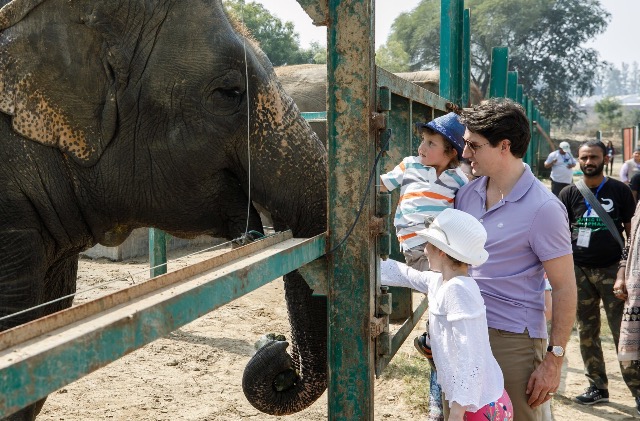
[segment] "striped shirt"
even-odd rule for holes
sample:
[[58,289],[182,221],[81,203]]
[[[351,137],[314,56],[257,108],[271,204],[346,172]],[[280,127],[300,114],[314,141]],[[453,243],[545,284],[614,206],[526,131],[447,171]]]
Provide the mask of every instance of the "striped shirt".
[[435,216],[445,209],[453,207],[454,197],[459,188],[468,182],[467,176],[458,168],[445,170],[437,178],[436,169],[422,164],[419,157],[405,157],[402,162],[391,171],[381,176],[381,180],[389,192],[401,187],[399,203],[397,207],[394,222],[398,239],[402,250],[407,250],[421,245],[426,242],[414,233],[425,228],[424,217],[430,215]]

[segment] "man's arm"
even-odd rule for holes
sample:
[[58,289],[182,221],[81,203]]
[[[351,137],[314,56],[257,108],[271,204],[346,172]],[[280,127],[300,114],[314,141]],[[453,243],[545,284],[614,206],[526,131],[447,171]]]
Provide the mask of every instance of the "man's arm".
[[623,164],[620,170],[620,180],[628,184],[630,180],[629,180],[627,175],[628,173],[628,171],[626,163],[623,163]]
[[558,159],[551,159],[554,154],[553,151],[547,158],[544,163],[544,167],[547,168],[551,168],[553,165],[557,160]]
[[[552,289],[552,306],[553,310],[552,321],[552,329],[549,344],[554,346],[559,345],[565,349],[575,320],[577,301],[577,290],[574,271],[573,255],[571,254],[542,262]],[[527,388],[527,394],[530,394],[529,405],[535,407],[552,398],[547,393],[555,393],[559,387],[563,357],[557,357],[551,353],[547,353],[542,363],[531,375]]]

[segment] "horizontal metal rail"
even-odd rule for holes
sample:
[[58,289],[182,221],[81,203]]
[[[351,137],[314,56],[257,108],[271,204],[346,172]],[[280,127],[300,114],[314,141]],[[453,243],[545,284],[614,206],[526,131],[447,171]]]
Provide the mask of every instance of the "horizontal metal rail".
[[7,416],[72,382],[220,307],[325,254],[325,233],[309,239],[293,239],[289,232],[266,238],[222,255],[152,279],[147,282],[17,327],[0,334],[0,418]]
[[376,66],[376,85],[379,87],[387,87],[393,94],[407,98],[414,102],[418,102],[433,108],[443,111],[447,110],[448,101],[444,98],[396,75],[380,67]]

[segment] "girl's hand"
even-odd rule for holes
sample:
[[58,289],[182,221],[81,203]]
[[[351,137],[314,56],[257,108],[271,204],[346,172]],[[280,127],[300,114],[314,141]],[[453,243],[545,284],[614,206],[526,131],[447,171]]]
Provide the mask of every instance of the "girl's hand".
[[452,402],[451,405],[448,421],[463,421],[464,419],[464,415],[467,409],[456,402]]

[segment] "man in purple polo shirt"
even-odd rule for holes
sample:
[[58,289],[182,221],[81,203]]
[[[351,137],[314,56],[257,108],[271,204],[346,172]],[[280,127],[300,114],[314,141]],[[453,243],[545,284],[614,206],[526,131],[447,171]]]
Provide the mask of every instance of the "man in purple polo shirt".
[[[461,120],[467,127],[463,157],[470,161],[473,175],[480,177],[460,189],[455,199],[455,207],[473,215],[482,223],[489,235],[485,247],[489,254],[488,262],[471,268],[470,275],[477,281],[485,301],[492,351],[505,376],[505,387],[513,402],[515,421],[543,421],[543,413],[540,405],[551,398],[559,387],[564,350],[574,322],[577,297],[570,235],[566,210],[552,193],[534,177],[530,169],[522,160],[530,140],[529,123],[521,106],[512,101],[503,99],[491,99],[463,112]],[[545,270],[553,291],[552,300],[553,312],[551,337],[547,346],[547,334],[544,310]]]

